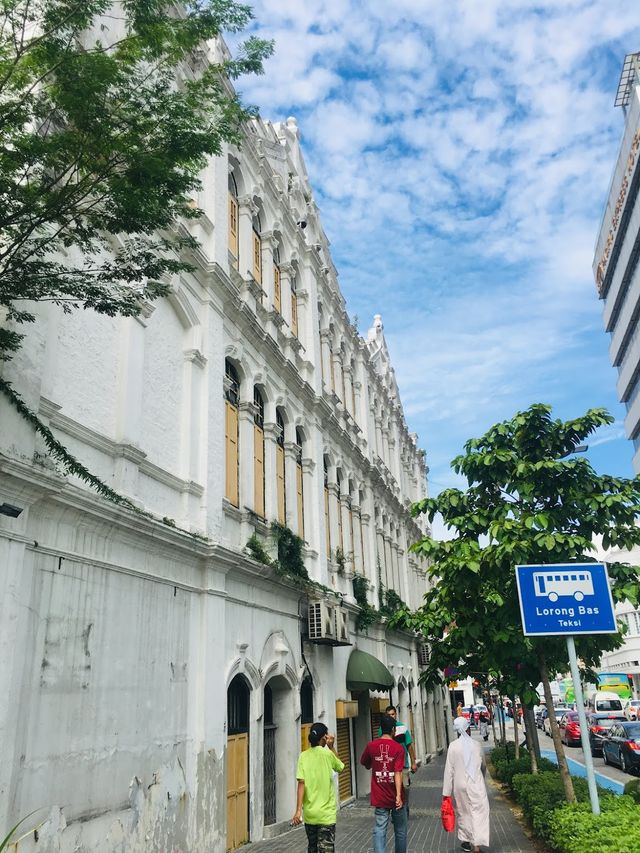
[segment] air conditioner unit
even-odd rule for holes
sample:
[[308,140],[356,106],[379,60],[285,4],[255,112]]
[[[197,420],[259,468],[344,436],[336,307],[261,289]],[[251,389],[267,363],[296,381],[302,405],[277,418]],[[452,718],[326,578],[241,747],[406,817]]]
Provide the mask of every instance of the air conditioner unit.
[[417,649],[418,665],[421,667],[427,667],[429,663],[430,654],[429,645],[425,642],[419,644]]
[[349,625],[349,614],[347,610],[341,607],[335,608],[336,616],[336,640],[340,643],[350,644]]
[[318,643],[335,643],[336,639],[336,620],[335,607],[322,600],[310,601],[308,607],[308,635],[310,641]]

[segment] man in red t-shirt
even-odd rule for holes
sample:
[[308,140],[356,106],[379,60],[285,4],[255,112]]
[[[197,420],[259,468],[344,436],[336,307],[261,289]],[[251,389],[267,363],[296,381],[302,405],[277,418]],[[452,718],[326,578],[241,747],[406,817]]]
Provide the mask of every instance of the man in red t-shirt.
[[395,838],[395,853],[407,853],[407,811],[402,779],[405,760],[405,752],[403,746],[395,742],[393,738],[396,722],[391,716],[384,715],[380,722],[381,736],[368,743],[360,759],[360,763],[371,771],[371,792],[370,801],[375,810],[375,825],[373,833],[373,841],[374,853],[386,853],[386,838],[389,821],[393,822]]

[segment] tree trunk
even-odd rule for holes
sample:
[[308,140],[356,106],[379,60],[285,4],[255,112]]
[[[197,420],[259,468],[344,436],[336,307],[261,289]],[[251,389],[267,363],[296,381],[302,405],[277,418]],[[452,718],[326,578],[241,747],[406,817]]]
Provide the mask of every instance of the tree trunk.
[[572,780],[569,770],[559,732],[553,702],[553,700],[545,657],[543,652],[539,649],[538,657],[541,679],[544,689],[545,697],[550,723],[551,732],[560,772],[567,802],[575,802],[576,798]]
[[537,729],[535,725],[535,716],[531,707],[523,704],[523,717],[525,726],[527,745],[531,758],[532,774],[538,774],[538,760],[540,756],[540,749],[537,734]]
[[503,700],[501,694],[499,697],[499,704],[500,716],[499,723],[501,742],[502,746],[506,746],[506,726],[504,705]]
[[515,760],[519,759],[520,755],[519,735],[518,730],[518,715],[517,702],[515,696],[512,700],[512,706],[514,729],[514,750]]
[[498,745],[497,744],[496,735],[495,720],[495,716],[497,711],[497,707],[495,703],[491,697],[489,700],[490,704],[489,706],[491,714],[491,720],[493,739],[494,746]]

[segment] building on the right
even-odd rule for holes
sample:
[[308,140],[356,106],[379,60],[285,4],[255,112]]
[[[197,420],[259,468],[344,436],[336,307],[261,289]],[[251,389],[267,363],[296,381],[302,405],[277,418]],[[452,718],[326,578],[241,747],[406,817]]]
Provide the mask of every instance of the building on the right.
[[[640,472],[640,166],[640,52],[628,54],[624,60],[614,106],[622,108],[625,119],[624,132],[607,197],[607,201],[597,240],[593,268],[598,292],[604,303],[603,317],[605,329],[610,335],[610,361],[618,369],[617,396],[626,407],[625,430],[634,445],[633,465],[636,472]],[[624,672],[632,677],[635,697],[640,696],[640,611],[626,601],[616,605],[616,615],[627,627],[624,644],[617,650],[603,655],[600,668],[604,671]],[[637,552],[606,551],[599,550],[599,557],[609,561],[618,559],[637,564]]]
[[625,431],[634,444],[633,466],[636,472],[640,472],[640,338],[639,329],[640,307],[640,168],[638,164],[640,157],[640,52],[625,56],[614,106],[622,108],[625,118],[624,132],[608,194],[606,206],[597,240],[593,265],[598,292],[604,303],[603,317],[605,329],[610,335],[610,356],[612,364],[618,369],[617,393],[619,400],[626,406]]

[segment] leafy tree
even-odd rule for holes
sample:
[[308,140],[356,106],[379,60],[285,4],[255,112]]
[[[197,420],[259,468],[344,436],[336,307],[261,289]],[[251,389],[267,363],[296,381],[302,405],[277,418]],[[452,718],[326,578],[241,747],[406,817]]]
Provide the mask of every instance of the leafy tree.
[[[549,678],[569,668],[564,638],[528,638],[522,632],[514,568],[518,564],[594,562],[594,537],[602,536],[604,547],[630,548],[640,543],[640,528],[635,524],[640,510],[640,480],[597,475],[586,458],[573,455],[579,445],[599,427],[614,420],[604,409],[592,409],[580,418],[567,421],[552,419],[550,406],[536,404],[505,422],[494,425],[483,437],[466,442],[465,453],[453,460],[452,468],[468,480],[468,489],[447,489],[435,498],[427,498],[413,505],[413,515],[424,513],[432,520],[439,513],[455,537],[444,542],[425,537],[411,548],[430,560],[430,575],[434,581],[411,625],[435,641],[425,681],[438,681],[445,666],[458,664],[461,674],[489,673],[509,696],[517,692],[526,704],[535,701],[534,687],[542,680],[551,717],[553,709]],[[607,563],[614,601],[628,599],[637,605],[640,590],[637,568],[624,563]],[[587,671],[597,666],[602,652],[621,646],[622,634],[576,637],[576,649]],[[574,799],[573,788],[556,727],[552,726],[554,742],[569,801]]]
[[[188,0],[180,6],[168,0],[83,0],[4,0],[0,24],[0,361],[9,359],[21,345],[20,325],[34,321],[33,302],[53,302],[68,312],[80,307],[108,315],[136,316],[143,302],[167,293],[169,276],[189,268],[188,255],[198,244],[181,223],[202,215],[191,199],[200,185],[199,175],[209,156],[221,153],[223,142],[240,142],[242,124],[254,111],[243,106],[227,81],[247,73],[259,73],[273,46],[252,36],[239,47],[236,57],[211,62],[206,43],[222,33],[243,31],[253,17],[250,8],[230,0]],[[108,489],[78,464],[28,409],[9,382],[0,377],[0,390],[31,421],[62,465],[109,495]]]

